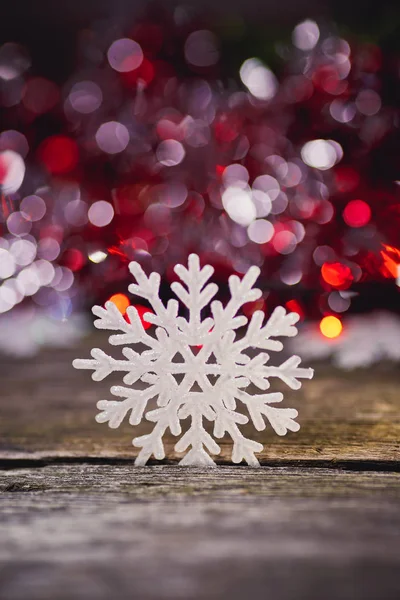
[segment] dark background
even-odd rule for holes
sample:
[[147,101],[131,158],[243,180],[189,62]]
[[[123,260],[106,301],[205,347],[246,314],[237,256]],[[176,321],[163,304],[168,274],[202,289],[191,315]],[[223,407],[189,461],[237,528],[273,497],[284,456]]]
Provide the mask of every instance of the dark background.
[[183,7],[191,17],[205,19],[209,26],[223,27],[230,22],[239,22],[245,30],[244,41],[257,37],[282,40],[301,19],[311,17],[321,22],[333,20],[342,34],[356,36],[366,40],[378,42],[382,47],[400,48],[400,0],[388,0],[377,2],[369,2],[365,0],[186,0],[180,2],[173,0],[155,1],[141,0],[16,0],[8,1],[2,0],[0,12],[0,42],[13,41],[25,44],[30,52],[34,69],[39,73],[56,81],[63,81],[74,68],[76,57],[76,40],[78,31],[96,21],[112,19],[114,26],[126,31],[135,18],[151,13],[152,19],[170,19],[176,7]]

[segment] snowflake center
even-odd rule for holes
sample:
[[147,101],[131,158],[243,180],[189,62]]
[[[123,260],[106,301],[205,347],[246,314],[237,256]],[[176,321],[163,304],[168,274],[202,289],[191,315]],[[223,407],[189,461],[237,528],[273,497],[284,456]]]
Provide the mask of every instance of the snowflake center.
[[181,384],[185,377],[190,377],[193,381],[193,386],[189,391],[203,392],[205,387],[209,387],[208,384],[214,386],[220,378],[222,371],[221,365],[216,362],[216,358],[212,352],[207,355],[201,354],[201,350],[197,347],[192,348],[190,346],[186,348],[185,358],[181,352],[177,352],[172,358],[171,362],[165,370],[166,372],[171,373],[178,384]]

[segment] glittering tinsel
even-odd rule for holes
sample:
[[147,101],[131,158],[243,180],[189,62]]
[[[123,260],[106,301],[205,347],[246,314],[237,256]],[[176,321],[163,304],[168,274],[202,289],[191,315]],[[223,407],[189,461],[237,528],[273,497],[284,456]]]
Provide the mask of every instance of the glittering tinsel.
[[63,319],[78,307],[104,301],[124,286],[130,260],[139,261],[146,270],[158,270],[167,281],[173,278],[172,266],[194,252],[215,267],[217,279],[225,280],[228,273],[245,273],[252,264],[260,267],[263,296],[248,312],[258,307],[270,313],[278,303],[314,319],[347,312],[371,282],[395,291],[400,261],[399,147],[398,143],[399,109],[388,91],[399,88],[399,56],[385,55],[379,46],[341,38],[333,30],[309,20],[296,25],[290,42],[280,44],[276,51],[281,67],[274,74],[262,57],[242,56],[239,69],[232,75],[226,68],[223,37],[214,29],[185,19],[176,11],[169,21],[142,19],[123,32],[111,24],[98,24],[80,33],[76,70],[62,86],[37,75],[25,49],[11,42],[0,47],[0,105],[2,129],[0,136],[0,178],[2,189],[0,216],[0,312],[5,313],[26,300]]

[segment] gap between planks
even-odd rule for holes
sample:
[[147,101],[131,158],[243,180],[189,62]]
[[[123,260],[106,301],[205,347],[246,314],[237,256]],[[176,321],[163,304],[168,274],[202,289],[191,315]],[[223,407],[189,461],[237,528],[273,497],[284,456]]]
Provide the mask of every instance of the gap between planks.
[[[301,459],[299,460],[267,460],[261,461],[261,467],[280,468],[285,467],[289,468],[310,469],[327,469],[339,471],[376,472],[385,472],[400,473],[400,461],[380,460],[335,460],[313,459]],[[18,458],[4,458],[0,459],[0,470],[29,469],[60,465],[125,465],[134,467],[134,460],[128,458],[75,456],[73,457],[55,457],[32,458],[28,457]],[[190,470],[191,467],[180,467],[176,461],[166,460],[161,461],[149,460],[147,466],[168,465],[175,465],[181,469]],[[239,470],[249,468],[245,465],[235,465],[225,462],[220,462],[214,467],[210,467],[210,472],[218,468],[218,466],[231,466]]]

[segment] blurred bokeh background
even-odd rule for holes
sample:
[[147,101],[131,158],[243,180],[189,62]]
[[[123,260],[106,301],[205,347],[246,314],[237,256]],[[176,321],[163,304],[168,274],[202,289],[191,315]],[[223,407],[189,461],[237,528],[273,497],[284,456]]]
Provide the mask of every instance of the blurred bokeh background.
[[126,293],[130,260],[163,274],[163,294],[168,298],[173,266],[194,251],[214,267],[222,301],[227,296],[226,283],[229,273],[243,274],[253,263],[261,267],[262,299],[247,307],[246,316],[261,308],[268,314],[279,304],[300,314],[303,326],[296,344],[304,356],[332,357],[341,366],[367,365],[379,359],[400,360],[400,144],[400,5],[396,2],[285,0],[279,2],[255,0],[156,2],[113,0],[56,3],[42,0],[30,3],[19,0],[6,4],[0,24],[0,351],[19,356],[34,355],[42,345],[72,344],[91,327],[90,306],[112,299],[123,313],[131,303],[143,314],[147,308]]

